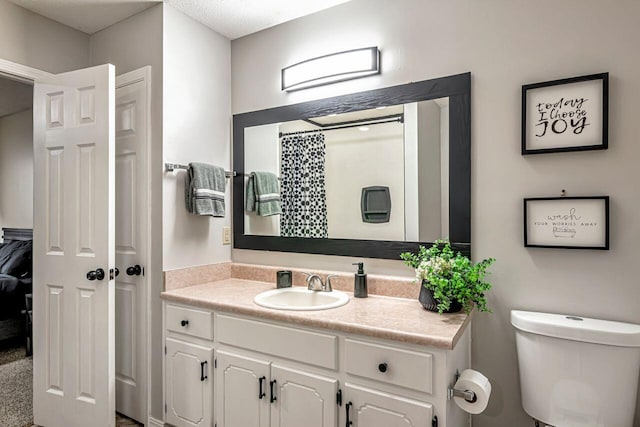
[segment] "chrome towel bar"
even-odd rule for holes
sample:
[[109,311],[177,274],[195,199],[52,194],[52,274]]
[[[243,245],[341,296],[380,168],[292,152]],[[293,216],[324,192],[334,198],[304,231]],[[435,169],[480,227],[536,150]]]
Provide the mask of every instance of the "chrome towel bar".
[[[172,172],[176,170],[177,169],[187,170],[188,169],[188,165],[179,164],[175,163],[165,163],[165,172]],[[225,171],[225,176],[228,178],[236,176],[236,172],[234,171]]]

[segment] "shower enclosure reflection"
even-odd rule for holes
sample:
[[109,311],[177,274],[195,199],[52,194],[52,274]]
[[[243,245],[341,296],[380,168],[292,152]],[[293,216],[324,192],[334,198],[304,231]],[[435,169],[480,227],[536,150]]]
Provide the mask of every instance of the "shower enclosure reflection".
[[449,237],[449,98],[438,99],[382,107],[293,121],[246,127],[244,131],[244,172],[270,172],[279,178],[282,215],[264,216],[244,210],[244,235],[289,237],[424,242]]

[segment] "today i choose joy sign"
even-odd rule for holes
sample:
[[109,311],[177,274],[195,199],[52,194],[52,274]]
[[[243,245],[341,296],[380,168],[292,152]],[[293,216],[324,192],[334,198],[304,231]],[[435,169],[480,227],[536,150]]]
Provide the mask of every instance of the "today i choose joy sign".
[[606,148],[606,117],[605,110],[607,86],[606,79],[600,78],[574,82],[585,77],[523,86],[523,154],[529,154],[537,152],[568,151],[579,149],[587,149]]

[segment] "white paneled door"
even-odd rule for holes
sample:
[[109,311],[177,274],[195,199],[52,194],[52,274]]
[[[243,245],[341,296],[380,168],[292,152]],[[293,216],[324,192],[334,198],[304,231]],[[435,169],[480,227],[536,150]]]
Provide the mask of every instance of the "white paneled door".
[[115,248],[116,266],[119,271],[115,285],[116,338],[115,345],[116,369],[116,411],[146,425],[146,388],[147,366],[146,360],[147,284],[144,272],[147,249],[147,226],[148,193],[147,162],[148,154],[147,139],[148,129],[147,125],[149,66],[117,77],[116,82],[115,155],[116,217]]
[[36,424],[48,427],[112,427],[115,423],[115,289],[112,272],[115,267],[115,125],[115,69],[111,64],[53,76],[36,82],[34,88],[34,293],[34,418]]

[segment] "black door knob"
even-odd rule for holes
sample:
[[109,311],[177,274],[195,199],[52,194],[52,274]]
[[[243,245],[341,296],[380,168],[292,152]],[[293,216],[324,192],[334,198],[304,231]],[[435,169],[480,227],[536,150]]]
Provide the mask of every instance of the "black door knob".
[[378,365],[378,370],[382,373],[386,373],[388,369],[388,365],[386,362]]
[[116,266],[115,271],[115,277],[119,276],[119,272],[120,273],[118,268]]
[[127,275],[131,276],[136,275],[136,276],[141,274],[142,273],[142,269],[141,266],[136,264],[136,265],[128,267],[126,270]]
[[183,327],[187,327],[189,325],[189,321],[187,320],[182,320],[181,322],[181,326]]
[[103,269],[99,268],[93,271],[89,271],[86,276],[88,280],[92,281],[96,280],[100,281],[104,279],[105,275],[105,273]]

